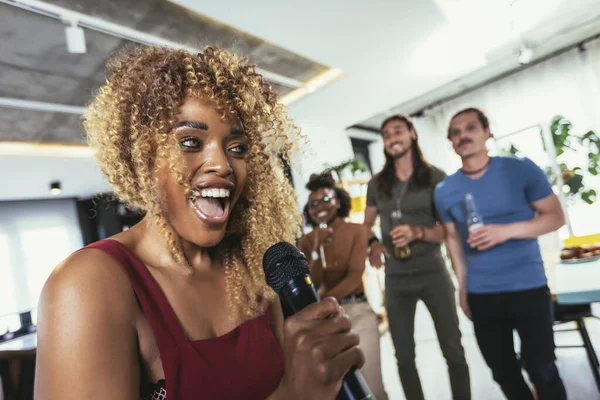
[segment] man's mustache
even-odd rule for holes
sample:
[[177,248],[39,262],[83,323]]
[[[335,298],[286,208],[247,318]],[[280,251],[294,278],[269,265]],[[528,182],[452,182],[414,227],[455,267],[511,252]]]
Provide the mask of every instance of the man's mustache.
[[457,147],[460,147],[466,144],[474,142],[473,141],[473,140],[468,138],[464,138],[458,142]]

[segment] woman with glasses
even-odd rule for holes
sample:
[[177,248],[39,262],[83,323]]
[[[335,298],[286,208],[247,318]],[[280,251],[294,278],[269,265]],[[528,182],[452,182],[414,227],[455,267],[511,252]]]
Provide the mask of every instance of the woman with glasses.
[[335,181],[330,173],[312,174],[306,187],[310,192],[308,203],[304,206],[304,216],[308,225],[314,228],[311,232],[300,239],[299,246],[309,260],[312,279],[321,297],[332,297],[336,298],[352,321],[352,328],[360,335],[360,346],[365,355],[366,361],[361,371],[377,400],[388,400],[382,380],[378,323],[376,315],[370,306],[364,294],[362,280],[367,252],[367,242],[368,234],[364,225],[345,222],[350,212],[350,197],[348,193],[335,185]]

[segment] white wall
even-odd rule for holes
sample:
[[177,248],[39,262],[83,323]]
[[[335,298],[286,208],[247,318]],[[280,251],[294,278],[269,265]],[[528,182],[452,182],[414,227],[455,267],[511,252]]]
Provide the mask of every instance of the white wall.
[[382,170],[385,163],[385,159],[383,141],[380,137],[378,139],[372,142],[369,146],[369,153],[373,175],[377,173]]
[[[70,199],[42,200],[16,202],[0,202],[0,316],[8,313],[25,311],[36,307],[41,289],[48,276],[57,264],[83,245],[75,201]],[[0,332],[5,327],[0,326]]]
[[332,129],[326,127],[307,124],[298,123],[309,142],[305,147],[303,151],[299,152],[292,161],[292,171],[295,188],[298,193],[298,202],[301,210],[308,199],[308,192],[304,187],[312,173],[317,173],[330,166],[335,165],[353,158],[354,156],[350,139],[344,130]]
[[[561,114],[573,123],[574,133],[580,135],[591,129],[600,132],[600,38],[585,44],[585,52],[574,49],[467,93],[449,101],[437,105],[425,111],[424,117],[415,119],[415,124],[419,132],[421,145],[430,162],[442,168],[448,173],[455,171],[460,165],[446,138],[446,132],[451,116],[458,111],[467,107],[479,107],[489,116],[491,131],[497,139],[541,122],[546,130],[553,115]],[[577,199],[568,203],[568,211],[575,236],[596,233],[600,224],[600,201],[590,206]],[[518,147],[525,155],[531,157],[536,152],[546,156],[548,165],[553,162],[539,143],[539,137],[528,136]],[[585,167],[585,149],[576,149],[575,153],[567,155],[573,159],[571,166],[579,165]],[[583,179],[587,186],[598,190],[600,178],[588,175]],[[492,139],[488,144],[492,148],[497,147]],[[562,238],[567,235],[566,230],[560,234]],[[565,153],[559,161],[567,160]]]
[[20,154],[8,155],[0,154],[0,169],[3,183],[0,187],[0,201],[43,199],[50,197],[49,186],[52,181],[60,181],[62,185],[62,193],[55,197],[62,198],[94,196],[98,193],[112,191],[105,178],[97,166],[94,158],[90,156],[44,156]]
[[419,139],[419,144],[426,160],[431,164],[441,169],[448,174],[455,172],[461,165],[461,161],[452,148],[451,144],[447,138],[446,132],[442,126],[438,126],[430,118],[416,117],[413,120]]
[[369,157],[371,162],[371,166],[373,174],[375,174],[380,171],[385,163],[385,157],[383,153],[383,142],[380,134],[378,133],[367,131],[363,129],[350,128],[346,130],[346,133],[349,137],[367,140],[371,140],[371,144],[369,146]]
[[[460,165],[460,159],[454,152],[451,147],[450,143],[442,132],[427,118],[412,118],[419,138],[419,144],[427,161],[448,173],[454,172]],[[349,136],[356,137],[374,141],[369,146],[369,154],[374,175],[384,167],[385,159],[382,137],[378,134],[370,133],[355,128],[351,128],[346,131]]]
[[561,114],[573,122],[577,131],[584,131],[594,128],[598,129],[600,121],[598,110],[600,91],[600,77],[597,72],[600,68],[600,39],[586,44],[587,51],[583,54],[574,49],[524,70],[496,81],[425,111],[425,117],[417,120],[416,124],[424,124],[421,132],[441,140],[445,137],[448,124],[452,115],[461,109],[468,107],[479,107],[488,115],[493,134],[500,137],[535,124],[548,121],[556,114]]

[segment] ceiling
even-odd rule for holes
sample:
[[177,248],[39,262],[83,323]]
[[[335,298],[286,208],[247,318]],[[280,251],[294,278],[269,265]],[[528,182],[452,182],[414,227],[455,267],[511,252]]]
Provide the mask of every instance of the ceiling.
[[[226,3],[191,0],[175,0],[180,4],[251,33],[324,64],[334,65],[347,72],[345,77],[312,96],[294,103],[290,108],[298,121],[331,129],[343,129],[366,121],[397,106],[429,94],[415,109],[403,112],[413,112],[446,96],[466,89],[518,66],[516,52],[522,40],[533,47],[541,47],[544,55],[563,46],[600,33],[600,0],[374,0],[368,2],[355,0],[305,1],[292,7],[289,3],[276,0],[253,1],[252,7],[243,7],[241,0]],[[455,82],[452,92],[445,87]],[[462,80],[472,76],[472,80]]]
[[[411,113],[519,67],[516,52],[522,41],[534,49],[534,57],[544,56],[600,32],[600,0],[369,0],[343,0],[288,2],[276,0],[256,0],[250,3],[244,0],[214,1],[202,0],[112,0],[105,2],[66,0],[51,0],[53,4],[126,26],[171,41],[198,47],[211,43],[238,51],[263,69],[303,83],[334,67],[344,71],[343,77],[289,105],[290,112],[300,125],[319,127],[319,132],[340,131],[360,123],[375,129],[383,117],[394,111]],[[87,54],[76,55],[66,52],[63,23],[0,3],[0,96],[82,106],[102,81],[105,56],[125,44],[125,40],[86,29]],[[40,142],[81,143],[83,136],[78,115],[9,110],[0,107],[0,141],[26,140]],[[0,189],[0,199],[47,197],[47,188],[32,189],[27,183],[28,175],[18,169],[12,169],[20,185]],[[37,174],[52,175],[52,168],[39,157],[29,157],[29,165],[38,165]],[[80,166],[81,158],[63,158],[63,165],[73,165],[73,174]],[[273,85],[282,94],[290,93],[290,87]],[[100,191],[100,187],[78,191],[78,195]],[[4,157],[0,157],[0,169],[11,167]],[[73,176],[61,175],[67,182]]]
[[[65,25],[62,21],[4,3],[0,3],[0,38],[2,50],[0,54],[0,98],[42,102],[83,107],[88,102],[91,96],[105,80],[105,62],[108,56],[123,46],[132,45],[131,41],[85,28],[86,54],[73,54],[68,51],[65,38]],[[233,50],[250,59],[263,70],[301,84],[328,70],[326,66],[294,53],[163,0],[150,0],[146,1],[126,0],[100,2],[68,0],[53,0],[52,5],[80,12],[95,18],[129,27],[146,34],[200,49],[209,44]],[[84,144],[85,140],[79,114],[24,110],[0,107],[0,141],[22,141],[42,143]],[[295,90],[293,86],[270,82],[281,97]]]
[[[472,16],[452,15],[461,10],[452,8],[460,3],[469,3],[470,1],[452,2],[448,0],[439,3],[446,6],[448,17],[455,20],[455,24],[439,31],[425,42],[415,58],[423,64],[444,65],[456,58],[465,57],[473,66],[469,72],[411,98],[400,96],[397,103],[359,122],[355,126],[364,129],[378,131],[383,120],[393,114],[419,114],[428,108],[480,87],[492,81],[528,68],[553,56],[568,50],[600,35],[600,0],[515,0],[512,8],[507,6],[508,0],[490,1],[497,4],[481,13],[476,27],[463,28],[458,24],[463,17],[472,18]],[[475,54],[466,52],[455,45],[466,33],[470,39],[464,43],[471,43]],[[521,63],[522,45],[531,51],[531,60],[525,63]],[[436,68],[424,68],[420,71],[424,75],[435,73]],[[472,33],[473,29],[478,32],[476,39]]]

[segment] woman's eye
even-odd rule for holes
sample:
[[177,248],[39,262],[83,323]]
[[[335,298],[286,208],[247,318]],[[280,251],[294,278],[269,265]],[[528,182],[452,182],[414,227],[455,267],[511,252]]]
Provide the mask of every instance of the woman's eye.
[[180,140],[180,144],[183,149],[188,151],[192,150],[196,150],[200,148],[201,147],[201,143],[199,139],[194,137],[187,137]]
[[238,155],[242,155],[246,153],[247,151],[248,146],[244,144],[241,144],[234,147],[230,148],[230,151]]

